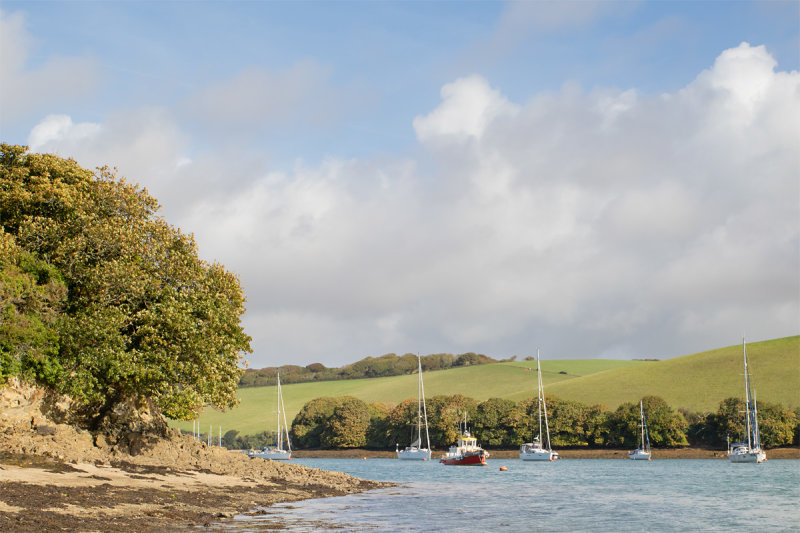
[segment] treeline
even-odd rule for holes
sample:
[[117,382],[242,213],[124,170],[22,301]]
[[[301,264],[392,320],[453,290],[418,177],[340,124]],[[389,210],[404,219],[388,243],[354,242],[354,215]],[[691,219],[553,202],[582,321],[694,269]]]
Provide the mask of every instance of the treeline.
[[[294,448],[361,448],[384,449],[407,445],[410,441],[417,414],[417,399],[408,399],[395,406],[379,403],[366,403],[354,396],[316,398],[305,404],[292,423],[292,443]],[[483,446],[489,448],[513,448],[530,441],[538,432],[537,399],[532,397],[516,403],[506,399],[492,398],[480,403],[461,395],[431,397],[427,403],[427,408],[431,445],[435,448],[446,448],[455,442],[459,435],[458,425],[466,411],[470,430]],[[639,405],[627,402],[611,412],[601,405],[590,405],[549,396],[546,399],[551,440],[553,447],[634,448],[640,442]],[[649,396],[642,399],[651,443],[654,447],[702,446],[725,448],[728,436],[732,442],[745,436],[744,399],[729,398],[722,401],[716,412],[703,414],[673,409],[660,397]],[[800,411],[791,411],[778,404],[763,403],[758,406],[762,445],[767,448],[798,444]],[[257,436],[240,436],[233,430],[225,436],[222,443],[231,448],[255,448],[275,442],[273,434],[263,433]]]
[[[276,384],[276,378],[279,372],[283,384],[317,381],[326,381],[381,377],[411,374],[417,371],[417,355],[409,353],[401,356],[391,353],[376,357],[367,357],[357,362],[341,367],[328,368],[320,363],[314,363],[307,366],[289,365],[246,370],[239,380],[239,387],[271,386]],[[420,357],[423,371],[443,370],[456,367],[478,365],[498,362],[499,361],[486,355],[469,352],[457,355],[446,353],[432,354]],[[515,360],[515,356],[505,360]]]

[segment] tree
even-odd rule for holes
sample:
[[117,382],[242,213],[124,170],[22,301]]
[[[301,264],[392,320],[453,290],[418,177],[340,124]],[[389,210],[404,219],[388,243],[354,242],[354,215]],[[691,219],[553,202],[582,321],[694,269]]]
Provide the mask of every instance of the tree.
[[158,213],[158,202],[137,186],[120,179],[105,167],[94,173],[79,166],[75,161],[44,154],[28,154],[27,148],[2,144],[0,148],[0,217],[3,232],[13,237],[15,245],[58,272],[67,290],[54,327],[58,337],[50,353],[42,353],[43,364],[53,371],[38,378],[79,401],[93,414],[90,423],[96,428],[122,402],[136,406],[148,403],[171,418],[192,419],[207,404],[223,409],[235,405],[241,358],[250,348],[250,339],[239,325],[245,302],[238,279],[220,264],[199,260],[194,239],[169,225]]
[[432,446],[449,446],[455,443],[461,434],[459,428],[463,427],[464,415],[467,415],[468,425],[473,425],[477,409],[477,403],[472,399],[459,394],[449,396],[434,396],[427,401],[430,437]]
[[[676,413],[662,398],[654,396],[646,396],[642,400],[650,442],[654,446],[660,447],[675,446],[688,446],[688,441],[686,436],[687,422],[680,413]],[[626,447],[637,446],[641,437],[639,405],[629,402],[620,405],[610,418],[611,431],[608,444]]]
[[394,444],[399,445],[403,447],[411,443],[414,437],[412,436],[417,423],[418,401],[416,398],[408,398],[392,408],[389,412],[386,419],[387,431],[387,438],[389,445]]
[[321,436],[333,414],[337,404],[337,399],[332,397],[320,397],[311,400],[305,404],[293,420],[291,429],[292,441],[297,448],[317,448],[321,447]]
[[510,400],[497,398],[491,398],[478,404],[474,422],[475,436],[484,444],[489,447],[513,446],[513,430],[514,420],[511,414],[515,406],[514,402]]
[[[797,414],[780,406],[782,405],[758,402],[758,411],[759,431],[761,439],[761,445],[765,448],[790,445],[795,442],[795,432],[798,426],[798,419]],[[720,445],[729,441],[747,440],[746,409],[744,398],[731,397],[722,401],[716,413],[709,415],[708,422],[711,431],[715,432],[717,437],[716,444]]]
[[59,345],[56,323],[67,291],[59,271],[18,247],[11,236],[0,229],[0,383],[4,382],[7,376],[17,375],[36,380],[53,380],[60,370],[56,357]]
[[351,396],[337,398],[337,404],[330,418],[327,422],[320,436],[320,442],[323,447],[332,448],[357,448],[367,446],[367,432],[369,428],[371,418],[370,411],[366,403],[359,399]]
[[794,440],[794,433],[798,423],[797,415],[793,412],[778,404],[759,402],[758,407],[758,412],[759,430],[762,446],[768,448],[791,445]]
[[370,418],[369,427],[366,435],[367,439],[366,446],[373,449],[390,447],[395,441],[390,440],[389,433],[389,429],[388,416],[391,409],[386,403],[380,402],[368,403]]

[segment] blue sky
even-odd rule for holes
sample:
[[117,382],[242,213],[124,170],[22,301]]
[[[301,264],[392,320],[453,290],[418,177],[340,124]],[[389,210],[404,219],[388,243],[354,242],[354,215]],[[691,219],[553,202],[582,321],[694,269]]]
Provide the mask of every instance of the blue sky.
[[744,332],[755,339],[797,334],[800,317],[798,230],[800,3],[784,2],[3,2],[0,38],[0,139],[75,158],[86,167],[110,164],[160,199],[166,219],[196,236],[202,254],[239,273],[249,299],[245,325],[254,339],[253,366],[321,362],[336,365],[383,353],[481,352],[497,357],[530,355],[540,346],[544,357],[669,357],[734,343]]

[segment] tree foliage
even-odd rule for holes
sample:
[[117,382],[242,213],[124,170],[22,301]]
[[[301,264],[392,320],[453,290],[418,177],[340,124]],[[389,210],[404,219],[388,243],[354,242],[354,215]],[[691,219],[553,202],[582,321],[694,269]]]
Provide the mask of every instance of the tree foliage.
[[[351,397],[324,397],[309,401],[295,418],[292,428],[294,442],[299,448],[342,447],[364,446],[371,448],[403,447],[412,441],[417,415],[417,398],[409,398],[394,406],[377,403],[367,405]],[[537,397],[527,398],[517,403],[506,399],[492,398],[480,403],[461,395],[431,397],[428,401],[428,419],[431,443],[433,448],[446,448],[457,441],[466,412],[470,430],[482,445],[489,448],[515,447],[539,435]],[[588,405],[551,396],[546,396],[551,442],[555,448],[569,446],[636,448],[641,437],[639,404],[630,402],[621,405],[613,412],[600,405]],[[705,415],[676,412],[661,397],[647,396],[642,399],[651,445],[657,448],[696,445],[708,445],[724,448],[727,434],[736,439],[743,430],[740,411],[744,406],[743,400],[735,398],[724,399],[716,413]],[[779,405],[764,403],[759,409],[762,444],[766,448],[798,444],[800,429],[798,414]]]
[[367,434],[371,419],[371,413],[366,403],[359,399],[351,396],[346,396],[339,399],[320,436],[320,442],[323,447],[330,448],[355,448],[367,446]]
[[[21,267],[28,253],[28,265],[39,265],[35,276],[44,305],[36,313],[53,338],[46,343],[27,343],[18,334],[9,346],[3,345],[3,357],[26,369],[26,353],[33,353],[45,371],[37,372],[37,378],[76,398],[97,413],[96,423],[120,402],[151,402],[170,417],[187,419],[193,417],[206,403],[222,409],[235,405],[242,353],[250,350],[250,339],[239,325],[245,301],[238,279],[220,264],[201,261],[193,238],[174,228],[158,215],[159,203],[144,190],[117,177],[106,167],[96,173],[82,168],[74,161],[43,154],[29,154],[26,148],[4,144],[0,148],[0,216],[5,247],[21,250],[12,261],[3,261],[3,294],[15,292],[24,275],[34,279],[32,271]],[[37,338],[48,337],[43,328],[30,319],[27,334]],[[4,295],[3,312],[11,308],[19,315],[20,305],[8,305]]]
[[[260,369],[248,369],[242,376],[239,383],[241,387],[264,386],[271,386],[276,384],[276,376],[280,374],[282,384],[294,383],[393,376],[417,373],[417,356],[409,353],[401,356],[391,353],[376,357],[367,357],[354,363],[337,368],[328,368],[320,363],[314,363],[304,367],[296,365],[285,365],[278,367],[268,367]],[[470,353],[458,355],[440,353],[421,356],[422,367],[424,371],[442,370],[460,366],[494,363],[498,361],[485,355]]]

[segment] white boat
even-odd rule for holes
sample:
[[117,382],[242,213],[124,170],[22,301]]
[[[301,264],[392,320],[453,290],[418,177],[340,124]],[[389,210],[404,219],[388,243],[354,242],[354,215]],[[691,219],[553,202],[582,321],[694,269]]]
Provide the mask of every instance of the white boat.
[[[429,460],[431,456],[431,452],[425,399],[421,363],[421,359],[418,354],[418,413],[415,431],[411,438],[413,438],[415,434],[417,438],[408,446],[402,450],[396,449],[398,459],[405,460]],[[426,447],[422,447],[422,428],[424,424]]]
[[[250,450],[247,455],[252,458],[260,458],[276,460],[287,460],[291,459],[291,445],[289,435],[289,428],[286,419],[286,413],[283,400],[279,374],[277,375],[277,392],[278,420],[277,443],[275,447],[264,447],[259,450]],[[286,448],[284,448],[284,435],[285,441]]]
[[745,340],[743,338],[743,351],[745,383],[746,419],[747,441],[740,442],[729,445],[728,456],[729,460],[734,463],[761,463],[766,460],[766,454],[762,449],[760,443],[760,436],[758,423],[756,399],[751,390]]
[[[552,461],[558,459],[558,453],[552,450],[551,447],[546,404],[543,392],[543,386],[540,366],[539,351],[537,348],[537,366],[538,404],[539,434],[534,438],[532,442],[520,445],[520,459],[527,461]],[[541,440],[543,419],[546,438],[546,447],[543,447]]]
[[631,452],[628,453],[629,459],[636,460],[651,460],[651,452],[649,440],[649,436],[647,430],[646,421],[643,410],[642,400],[640,400],[640,416],[641,436],[640,447]]

